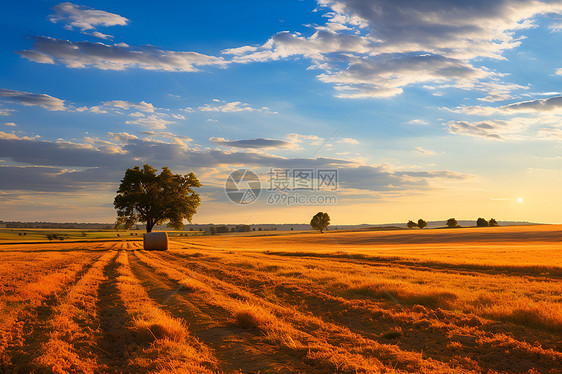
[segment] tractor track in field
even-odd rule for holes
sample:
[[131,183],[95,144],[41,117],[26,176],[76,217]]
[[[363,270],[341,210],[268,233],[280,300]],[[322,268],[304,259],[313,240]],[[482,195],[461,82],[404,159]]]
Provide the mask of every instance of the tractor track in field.
[[[458,315],[444,310],[428,308],[424,323],[418,323],[407,314],[400,313],[384,303],[361,299],[344,299],[316,289],[312,292],[306,289],[305,285],[289,281],[285,284],[268,280],[266,274],[260,274],[261,271],[244,269],[228,263],[219,263],[220,259],[194,257],[162,252],[156,255],[163,260],[229,283],[251,293],[260,298],[269,298],[261,292],[265,288],[272,288],[273,283],[274,300],[268,300],[280,305],[299,305],[301,309],[325,321],[350,330],[351,332],[382,344],[389,343],[388,339],[380,338],[382,334],[396,327],[404,328],[404,334],[396,341],[391,341],[405,351],[424,351],[424,356],[446,364],[453,358],[448,347],[455,330],[457,335],[463,335],[462,327],[470,326],[477,329],[479,336],[491,339],[508,331],[519,337],[519,341],[513,342],[507,361],[488,360],[485,355],[479,362],[480,367],[486,370],[502,370],[507,366],[514,370],[520,367],[531,368],[534,360],[537,368],[548,370],[550,359],[561,362],[560,357],[552,356],[548,353],[533,352],[531,347],[525,347],[525,341],[531,337],[528,330],[496,322],[484,324],[471,315]],[[477,352],[478,346],[470,343],[456,349],[456,354],[463,354],[468,357]],[[535,337],[545,344],[544,348],[556,348],[556,342],[538,338],[548,336],[537,329]],[[496,352],[502,348],[496,347],[491,343],[484,343],[482,349]]]
[[202,342],[214,350],[214,355],[219,359],[220,369],[229,372],[241,371],[245,373],[292,373],[313,372],[310,367],[302,362],[301,357],[289,355],[279,352],[274,345],[264,344],[255,334],[235,325],[231,314],[226,310],[206,303],[204,297],[183,291],[179,283],[163,275],[159,274],[149,265],[141,261],[137,256],[133,255],[130,259],[131,269],[135,275],[139,279],[151,298],[161,304],[161,308],[165,310],[175,317],[182,319],[188,324],[190,332]]
[[[328,322],[310,313],[304,313],[300,311],[297,305],[285,306],[274,303],[235,285],[206,274],[202,268],[193,274],[194,278],[213,287],[214,292],[224,295],[225,300],[242,301],[259,305],[276,317],[280,324],[286,327],[273,328],[273,332],[282,335],[274,339],[274,344],[280,348],[286,344],[284,336],[291,339],[290,335],[284,334],[294,334],[302,343],[282,348],[293,356],[298,357],[300,361],[310,366],[306,372],[328,373],[342,371],[348,373],[357,371],[364,372],[377,372],[383,363],[388,367],[397,367],[409,372],[419,372],[425,370],[434,371],[447,368],[445,363],[430,358],[424,359],[419,353],[403,351],[389,342],[380,344],[373,340],[354,333],[346,327]],[[173,260],[165,262],[172,268],[180,269],[185,267]],[[148,254],[148,258],[161,258],[169,255],[164,253]]]
[[[4,326],[0,340],[0,373],[196,373],[259,374],[272,373],[340,373],[539,374],[562,374],[562,311],[559,307],[562,266],[529,265],[537,254],[530,249],[520,263],[501,260],[504,249],[487,264],[456,263],[457,259],[443,255],[425,258],[383,256],[379,253],[348,255],[342,252],[290,252],[291,248],[280,247],[280,251],[257,251],[209,247],[205,249],[170,240],[169,251],[143,251],[141,242],[117,242],[84,246],[61,246],[59,251],[38,247],[5,252],[6,266],[0,274],[0,321]],[[384,286],[405,306],[403,310],[379,290]],[[264,317],[253,324],[246,324],[240,315]],[[388,338],[388,332],[397,332],[396,336]]]
[[[167,253],[161,253],[157,255],[166,261],[173,262],[197,273],[201,273],[221,280],[251,293],[257,297],[282,306],[293,307],[298,305],[300,311],[314,316],[325,322],[347,329],[353,333],[382,344],[394,343],[404,351],[422,350],[425,357],[430,357],[437,361],[446,362],[448,358],[443,355],[443,349],[450,341],[447,335],[450,329],[457,326],[441,324],[436,316],[427,318],[436,322],[441,326],[416,325],[414,319],[397,308],[389,305],[390,300],[374,301],[362,299],[348,299],[334,296],[321,289],[310,290],[304,285],[289,279],[284,283],[274,282],[255,270],[248,270],[232,264],[218,263],[214,261],[199,261],[175,254]],[[386,339],[381,335],[398,327],[412,330],[411,333],[402,335],[400,339],[396,341]]]
[[416,271],[441,272],[451,274],[474,276],[487,275],[502,275],[518,277],[527,277],[531,279],[539,281],[543,280],[562,279],[562,268],[556,267],[538,266],[524,267],[495,265],[459,264],[433,261],[433,262],[411,260],[403,258],[368,256],[360,254],[334,252],[330,253],[298,252],[268,251],[262,251],[261,254],[272,258],[276,258],[281,261],[284,257],[307,259],[315,259],[339,263],[344,262],[367,266],[378,267],[397,267]]
[[32,372],[35,368],[33,361],[41,355],[42,347],[49,339],[50,326],[48,322],[54,314],[55,308],[59,305],[60,301],[69,291],[88,271],[93,265],[103,254],[103,253],[94,256],[76,273],[74,278],[70,282],[66,283],[64,289],[59,292],[51,293],[43,299],[41,305],[24,310],[14,326],[21,326],[21,334],[15,333],[16,338],[11,341],[5,352],[10,359],[10,363],[3,363],[6,367],[0,372],[5,373],[19,373]]
[[96,304],[97,323],[99,326],[100,333],[96,343],[98,349],[97,356],[98,363],[109,371],[128,372],[123,370],[123,364],[126,359],[125,357],[127,348],[135,339],[126,327],[129,318],[126,308],[121,298],[117,283],[119,274],[117,270],[117,259],[119,252],[118,250],[115,255],[103,269],[104,281],[100,283],[98,290],[98,298]]

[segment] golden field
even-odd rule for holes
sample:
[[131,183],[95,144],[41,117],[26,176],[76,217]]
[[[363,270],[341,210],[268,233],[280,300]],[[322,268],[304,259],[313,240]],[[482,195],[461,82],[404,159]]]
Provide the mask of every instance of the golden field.
[[518,373],[562,373],[562,225],[487,228],[309,233],[241,236],[175,237],[168,252],[142,252],[140,242],[11,244],[0,246],[0,373],[115,373]]

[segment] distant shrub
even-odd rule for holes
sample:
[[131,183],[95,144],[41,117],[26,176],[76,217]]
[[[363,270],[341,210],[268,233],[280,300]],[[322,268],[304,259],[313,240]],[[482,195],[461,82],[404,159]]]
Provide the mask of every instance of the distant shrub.
[[49,233],[51,234],[47,234],[46,236],[49,241],[56,240],[64,240],[64,239],[63,235],[56,233]]
[[220,226],[216,227],[216,232],[219,233],[225,233],[229,232],[229,231],[228,227],[223,225],[224,226]]
[[418,227],[417,223],[416,223],[411,220],[409,220],[407,224],[408,229],[409,228],[413,228]]
[[488,227],[489,225],[488,221],[487,221],[483,218],[478,218],[476,224],[477,227]]
[[457,220],[454,218],[449,218],[446,223],[447,227],[453,228],[454,227],[459,227]]
[[170,321],[162,320],[155,323],[139,319],[135,321],[134,332],[138,341],[142,344],[149,344],[158,339],[169,339],[173,341],[182,341],[185,337],[185,332],[180,323],[174,320]]
[[254,330],[260,329],[264,329],[269,319],[258,310],[250,306],[248,309],[241,310],[235,313],[236,324],[242,328]]
[[420,229],[422,229],[426,227],[427,226],[427,222],[425,220],[421,219],[419,219],[417,225]]
[[499,226],[498,222],[493,218],[492,217],[488,223],[489,226],[493,227],[495,226]]

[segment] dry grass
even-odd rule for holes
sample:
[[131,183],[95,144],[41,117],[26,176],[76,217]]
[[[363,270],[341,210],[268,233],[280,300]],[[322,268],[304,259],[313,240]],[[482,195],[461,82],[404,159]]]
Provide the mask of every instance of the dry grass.
[[60,303],[54,310],[54,316],[49,320],[50,330],[49,338],[42,348],[42,354],[34,360],[38,367],[47,370],[52,367],[54,372],[63,373],[81,372],[86,373],[93,373],[102,370],[91,353],[96,347],[95,339],[98,334],[95,331],[97,291],[103,279],[103,269],[116,254],[113,250],[103,255],[69,291]]
[[[65,243],[60,253],[51,249],[43,252],[31,245],[28,252],[0,249],[0,317],[5,332],[0,366],[14,372],[15,365],[29,360],[29,366],[20,366],[18,371],[89,372],[233,373],[238,372],[335,373],[562,373],[562,258],[557,241],[561,227],[543,226],[476,230],[434,230],[410,232],[301,234],[264,237],[235,237],[224,243],[225,237],[189,238],[171,242],[170,252],[141,252],[137,243],[115,243],[107,253],[92,244],[74,249]],[[21,275],[16,268],[26,269]]]
[[[140,282],[131,271],[127,253],[123,250],[119,255],[117,260],[119,265],[117,269],[119,274],[117,286],[131,322],[129,328],[135,343],[138,349],[130,353],[130,365],[135,368],[139,368],[151,370],[166,368],[166,371],[175,371],[188,370],[199,373],[205,373],[212,372],[207,368],[202,366],[201,363],[209,363],[213,364],[215,360],[209,350],[195,338],[190,336],[185,325],[181,320],[171,317],[150,299]],[[171,359],[168,354],[170,350],[176,352],[175,358]]]
[[238,311],[234,313],[237,325],[242,328],[255,330],[259,330],[266,331],[268,323],[272,322],[272,316],[266,311],[254,305],[248,304],[245,308]]

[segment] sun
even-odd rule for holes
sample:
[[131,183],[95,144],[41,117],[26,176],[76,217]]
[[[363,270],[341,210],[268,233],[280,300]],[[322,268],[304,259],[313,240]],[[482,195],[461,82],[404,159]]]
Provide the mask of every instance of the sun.
[[523,198],[520,197],[516,199],[517,203],[523,203],[524,199],[523,201]]

